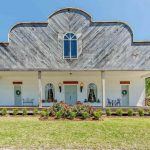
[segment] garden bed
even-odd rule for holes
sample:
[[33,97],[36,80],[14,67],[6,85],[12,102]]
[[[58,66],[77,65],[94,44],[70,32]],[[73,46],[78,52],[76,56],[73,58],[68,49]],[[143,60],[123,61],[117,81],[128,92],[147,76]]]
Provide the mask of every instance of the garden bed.
[[24,116],[29,115],[39,115],[40,120],[45,120],[51,118],[60,119],[74,120],[72,119],[79,120],[102,120],[102,117],[105,116],[139,116],[141,117],[146,116],[150,116],[150,109],[136,108],[138,109],[128,108],[129,109],[125,108],[126,109],[120,108],[114,108],[116,109],[111,108],[107,108],[102,110],[101,108],[98,108],[83,104],[79,104],[72,106],[70,106],[62,102],[60,103],[54,103],[53,106],[52,106],[45,108],[2,108],[0,109],[0,113],[2,116],[11,115],[15,116],[22,115]]

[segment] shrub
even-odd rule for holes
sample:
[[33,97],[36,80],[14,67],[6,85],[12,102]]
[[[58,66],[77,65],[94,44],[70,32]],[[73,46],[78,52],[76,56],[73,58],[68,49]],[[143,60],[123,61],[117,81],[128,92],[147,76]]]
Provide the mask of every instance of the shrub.
[[58,119],[62,118],[63,114],[62,111],[58,111],[57,113],[56,111],[56,119]]
[[53,110],[53,111],[58,112],[58,111],[62,111],[62,112],[69,108],[70,107],[66,104],[62,102],[60,103],[56,103],[52,106]]
[[102,111],[101,110],[93,112],[93,116],[95,120],[99,120],[99,119],[102,115]]
[[89,113],[87,112],[82,112],[81,117],[82,115],[82,119],[87,119],[89,117]]
[[38,110],[39,109],[35,108],[33,110],[33,115],[38,115]]
[[106,114],[107,116],[111,116],[112,112],[111,114],[111,109],[109,108],[106,109]]
[[128,116],[133,116],[133,109],[128,109]]
[[7,109],[5,108],[4,107],[1,111],[1,115],[4,116],[8,115],[7,114]]
[[13,109],[13,114],[14,116],[18,115],[18,109],[16,108],[17,109]]
[[118,116],[122,116],[123,114],[123,110],[122,109],[118,109],[117,108],[116,113]]
[[150,108],[148,111],[148,115],[150,115]]
[[44,118],[48,118],[49,114],[50,113],[46,110],[42,110],[40,114],[41,117]]
[[49,115],[51,116],[55,116],[56,113],[53,109],[53,107],[50,107],[49,110]]
[[26,108],[22,110],[24,111],[22,112],[23,116],[27,115],[28,113],[27,114],[27,109]]
[[144,116],[144,109],[140,108],[139,110],[138,108],[138,112],[139,116]]
[[72,120],[76,117],[77,113],[72,111],[71,110],[68,114],[68,118]]
[[84,112],[87,112],[92,115],[94,111],[94,108],[88,105],[80,104],[76,104],[78,105],[74,105],[72,109],[73,111],[77,113],[77,116],[82,116],[83,111]]
[[62,115],[62,117],[67,117],[67,114],[70,108],[71,107],[63,102],[59,102],[61,103],[56,103],[53,105],[50,113],[52,114],[50,115],[56,115],[57,112],[61,111]]

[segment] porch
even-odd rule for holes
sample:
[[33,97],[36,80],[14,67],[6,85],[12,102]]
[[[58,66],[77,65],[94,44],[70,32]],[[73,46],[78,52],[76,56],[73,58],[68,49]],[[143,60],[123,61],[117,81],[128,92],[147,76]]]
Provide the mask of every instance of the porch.
[[74,71],[70,72],[66,71],[53,71],[49,72],[43,71],[36,72],[29,71],[31,72],[10,71],[4,72],[0,71],[0,106],[15,107],[13,106],[25,107],[29,106],[30,107],[47,107],[53,105],[53,103],[62,101],[69,104],[84,103],[96,107],[145,107],[145,79],[150,75],[148,71]]

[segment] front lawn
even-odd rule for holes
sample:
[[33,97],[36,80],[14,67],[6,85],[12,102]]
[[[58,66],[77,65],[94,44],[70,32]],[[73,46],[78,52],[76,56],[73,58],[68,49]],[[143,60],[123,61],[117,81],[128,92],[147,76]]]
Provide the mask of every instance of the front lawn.
[[37,149],[35,148],[51,149],[49,148],[57,149],[55,148],[64,149],[118,149],[137,149],[146,150],[150,149],[150,118],[130,118],[126,117],[114,118],[104,118],[104,121],[68,121],[63,120],[45,121],[41,121],[36,117],[0,117],[0,147],[6,147],[15,149],[18,148]]

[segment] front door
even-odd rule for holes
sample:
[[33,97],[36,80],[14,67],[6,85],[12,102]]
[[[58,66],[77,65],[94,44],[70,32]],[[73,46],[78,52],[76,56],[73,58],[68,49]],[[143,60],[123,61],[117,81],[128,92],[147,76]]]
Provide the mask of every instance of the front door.
[[122,85],[122,106],[129,106],[129,85]]
[[21,86],[19,85],[15,85],[14,88],[14,96],[15,102],[15,106],[21,106],[22,105],[21,96],[22,95],[21,90]]
[[76,104],[77,98],[77,85],[65,85],[65,102],[70,105],[72,105]]

